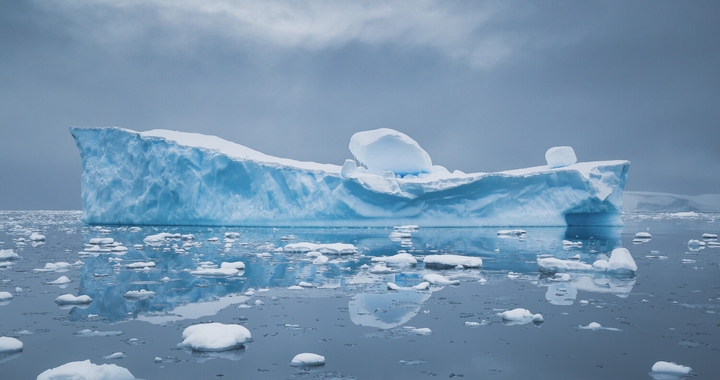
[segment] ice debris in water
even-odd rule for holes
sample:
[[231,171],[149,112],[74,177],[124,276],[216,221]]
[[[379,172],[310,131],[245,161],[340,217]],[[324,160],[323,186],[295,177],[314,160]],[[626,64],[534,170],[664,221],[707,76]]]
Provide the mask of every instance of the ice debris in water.
[[461,266],[465,268],[478,268],[482,267],[482,259],[478,257],[472,257],[449,254],[444,255],[429,255],[424,258],[424,262],[427,267],[446,268],[452,268]]
[[683,374],[689,374],[692,372],[692,368],[687,366],[680,365],[673,362],[659,361],[653,365],[651,371],[660,373]]
[[498,236],[503,237],[523,237],[526,235],[526,231],[521,229],[507,229],[505,230],[499,230],[497,233]]
[[103,356],[103,359],[120,359],[125,357],[126,355],[122,352],[116,352],[109,355]]
[[40,234],[36,232],[34,232],[30,235],[29,240],[36,242],[40,241],[44,241],[46,240],[45,236]]
[[648,232],[637,232],[635,235],[636,238],[647,239],[653,238],[652,237],[652,235]]
[[86,338],[103,337],[119,336],[124,334],[124,332],[120,330],[109,330],[103,331],[84,329],[74,333],[75,336]]
[[689,250],[694,251],[698,251],[701,249],[705,248],[707,242],[694,239],[690,239],[687,244]]
[[608,260],[597,260],[592,265],[585,263],[573,259],[565,260],[552,257],[537,257],[538,269],[543,272],[550,273],[570,271],[596,271],[613,273],[621,275],[633,275],[637,270],[637,266],[629,251],[624,248],[617,248],[612,251],[611,256]]
[[11,300],[13,297],[14,296],[10,293],[5,291],[1,291],[0,294],[0,302]]
[[382,262],[389,265],[417,265],[417,260],[411,254],[403,252],[392,256],[373,257],[370,261],[377,262]]
[[156,292],[146,290],[142,289],[143,290],[131,291],[127,291],[123,296],[128,299],[139,300],[141,300],[155,297],[156,293]]
[[23,344],[20,340],[11,337],[1,336],[0,339],[0,353],[9,353],[18,352],[23,350]]
[[338,255],[347,254],[354,254],[358,252],[357,247],[351,244],[342,243],[320,244],[305,242],[294,243],[288,244],[284,247],[284,251],[288,252],[303,253],[314,251],[324,254],[334,254]]
[[16,260],[20,258],[20,256],[11,249],[7,249],[3,250],[0,250],[0,261],[6,260]]
[[52,285],[65,285],[71,282],[72,282],[69,278],[65,276],[62,276],[57,279],[53,281],[47,283],[47,284]]
[[592,322],[586,326],[582,326],[582,325],[578,326],[578,328],[587,330],[591,330],[595,331],[599,330],[620,331],[620,329],[607,327],[604,327],[600,324],[596,322]]
[[135,262],[126,265],[126,268],[131,269],[139,269],[152,268],[156,266],[157,265],[153,262]]
[[371,173],[380,174],[387,172],[392,172],[399,175],[430,173],[432,166],[432,161],[428,153],[414,140],[408,136],[398,131],[386,128],[357,132],[351,137],[349,148],[354,157]]
[[58,262],[56,263],[46,263],[44,267],[39,269],[34,269],[34,271],[39,272],[51,272],[49,271],[61,272],[66,271],[70,269],[72,265],[70,263],[64,262]]
[[183,332],[182,336],[183,340],[178,346],[189,348],[196,351],[225,351],[240,348],[251,339],[251,332],[246,328],[237,324],[225,324],[215,322],[199,324],[187,327]]
[[713,233],[703,233],[702,236],[703,239],[706,240],[710,240],[717,239],[718,237],[718,235]]
[[76,296],[69,294],[66,294],[59,296],[55,299],[55,303],[59,305],[67,305],[84,304],[88,304],[92,302],[92,298],[86,295]]
[[37,380],[66,380],[70,379],[75,380],[134,380],[135,378],[128,369],[112,364],[107,364],[97,365],[90,362],[90,360],[70,362],[55,368],[44,371],[37,378]]
[[532,322],[539,323],[544,321],[543,315],[539,314],[532,314],[529,310],[522,308],[515,308],[517,309],[508,310],[497,314],[502,318],[503,321],[509,322],[513,324],[518,323],[525,323]]
[[292,360],[290,364],[292,366],[319,366],[325,364],[325,357],[317,354],[311,353],[302,353],[295,356]]
[[431,284],[436,285],[457,285],[461,282],[458,280],[451,280],[439,274],[431,273],[432,274],[427,274],[423,276],[423,280],[426,281]]

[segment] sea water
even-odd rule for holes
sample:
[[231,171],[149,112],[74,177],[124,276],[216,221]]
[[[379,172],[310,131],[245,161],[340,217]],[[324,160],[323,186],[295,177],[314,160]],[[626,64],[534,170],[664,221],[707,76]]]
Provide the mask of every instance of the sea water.
[[[701,378],[714,378],[720,371],[717,361],[720,329],[720,250],[713,239],[701,236],[720,232],[720,217],[716,214],[625,214],[625,228],[522,228],[523,234],[498,235],[500,228],[410,228],[399,234],[392,228],[290,228],[133,226],[90,226],[80,223],[81,212],[0,212],[0,249],[16,252],[20,259],[0,261],[0,292],[10,292],[14,298],[0,303],[0,334],[23,341],[23,352],[0,354],[0,379],[32,379],[45,370],[79,360],[122,366],[141,379],[247,378],[252,379],[411,379],[430,378],[549,379],[668,378],[650,371],[656,361],[669,361],[688,366]],[[253,340],[240,349],[219,352],[193,351],[179,346],[185,327],[209,321],[241,324],[251,332]],[[606,258],[617,247],[627,247],[639,267],[635,275],[611,275],[595,272],[541,273],[536,258],[550,256],[589,263]],[[358,252],[349,254],[326,254],[327,264],[317,263],[317,253],[287,252],[285,245],[300,242],[353,244]],[[428,268],[422,262],[424,255],[453,254],[483,258],[483,268]],[[200,276],[194,271],[240,260],[246,268],[230,276]],[[388,265],[381,271],[372,259],[400,252],[410,253],[419,262],[415,265]],[[520,307],[542,316],[543,322],[503,321],[499,314]],[[325,356],[325,365],[317,367],[290,367],[294,355],[307,352]],[[440,274],[458,285],[431,285],[426,289],[415,289],[427,274]],[[90,296],[91,304],[59,305],[54,300],[63,294]],[[156,242],[145,238],[160,232],[173,234]],[[64,285],[48,285],[63,275],[72,281]],[[45,236],[45,240],[30,241],[32,232]],[[706,244],[687,244],[692,239]]]

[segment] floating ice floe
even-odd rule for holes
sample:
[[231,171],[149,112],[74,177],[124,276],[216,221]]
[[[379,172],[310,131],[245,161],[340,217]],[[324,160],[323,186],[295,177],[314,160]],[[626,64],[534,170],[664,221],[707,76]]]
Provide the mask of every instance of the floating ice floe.
[[8,301],[14,298],[14,296],[10,293],[5,291],[1,291],[3,292],[0,292],[0,302]]
[[0,339],[0,354],[5,354],[10,353],[19,352],[23,350],[23,344],[20,340],[11,337],[1,336]]
[[497,232],[497,235],[501,237],[523,237],[526,235],[526,231],[521,229],[504,229],[506,230],[501,230]]
[[537,323],[541,323],[545,320],[541,314],[532,314],[529,310],[522,308],[517,308],[515,309],[509,310],[499,313],[498,314],[505,323],[510,325],[515,324],[522,324],[532,322]]
[[317,354],[311,353],[302,353],[295,356],[291,361],[290,366],[320,366],[325,364],[325,357]]
[[312,251],[316,251],[326,255],[329,254],[341,255],[346,254],[354,254],[358,252],[357,247],[351,244],[341,243],[319,244],[304,242],[294,243],[288,244],[284,247],[284,251],[291,252],[306,253]]
[[143,290],[131,291],[127,291],[123,296],[128,299],[140,300],[150,298],[152,298],[156,296],[156,292],[142,289]]
[[313,261],[313,264],[318,265],[325,265],[329,262],[329,258],[328,257],[321,254],[322,255],[317,256]]
[[580,329],[591,330],[595,331],[600,330],[617,331],[621,331],[620,329],[616,328],[604,327],[600,324],[596,322],[592,322],[586,326],[581,325],[577,327]]
[[706,240],[713,240],[718,238],[718,235],[713,233],[703,233],[702,236],[703,239]]
[[124,334],[124,332],[120,330],[110,330],[102,331],[86,329],[78,331],[73,334],[75,336],[86,338],[104,337],[119,336]]
[[55,263],[46,263],[44,267],[45,268],[39,268],[33,269],[34,271],[39,272],[52,272],[50,271],[59,272],[64,272],[69,270],[72,266],[72,264],[65,262],[59,262]]
[[222,262],[220,268],[216,268],[213,263],[209,262],[208,261],[207,266],[201,266],[194,270],[189,273],[196,276],[217,277],[224,277],[235,276],[244,273],[245,265],[243,262]]
[[482,320],[481,322],[471,321],[466,321],[464,324],[465,326],[470,327],[478,327],[487,325],[490,323],[486,320]]
[[547,150],[545,156],[548,167],[553,168],[558,168],[568,166],[577,163],[577,158],[573,148],[569,146],[555,146]]
[[373,274],[388,274],[397,273],[400,271],[399,270],[387,267],[384,263],[380,263],[375,265],[369,269],[369,272]]
[[104,237],[102,238],[91,238],[88,242],[88,244],[95,245],[106,245],[114,243],[114,238]]
[[651,239],[652,237],[652,235],[648,232],[637,232],[635,235],[636,238],[645,239]]
[[65,285],[70,283],[71,282],[72,282],[69,278],[65,276],[62,276],[57,279],[53,281],[49,282],[46,283],[49,285]]
[[448,254],[446,255],[429,255],[424,258],[425,267],[440,268],[449,268],[462,266],[464,268],[478,268],[482,267],[482,259],[477,257],[472,257]]
[[573,242],[574,241],[564,240],[562,242],[563,249],[568,250],[572,248],[582,248],[583,244],[581,241]]
[[689,374],[692,372],[692,368],[687,366],[680,365],[673,362],[659,361],[653,365],[651,370],[658,373],[679,374]]
[[90,362],[90,360],[70,362],[55,368],[44,371],[37,378],[37,380],[66,380],[70,379],[75,380],[134,380],[135,378],[128,369],[112,364],[107,364],[97,365]]
[[15,260],[20,259],[20,256],[11,249],[3,249],[5,250],[0,250],[0,261],[4,261]]
[[103,356],[103,359],[109,360],[112,359],[121,359],[125,357],[126,356],[125,353],[121,352],[116,352],[109,355]]
[[697,240],[695,239],[690,239],[687,244],[688,248],[690,251],[694,251],[696,252],[702,250],[700,249],[704,249],[707,243],[704,241]]
[[617,248],[612,251],[611,256],[608,260],[597,260],[592,265],[575,260],[565,260],[552,257],[537,257],[538,269],[543,272],[549,273],[573,271],[596,271],[613,273],[623,275],[634,274],[637,270],[637,266],[629,251],[624,248]]
[[432,274],[427,274],[423,276],[423,280],[426,281],[431,284],[436,285],[456,285],[460,284],[460,280],[452,280],[445,277],[439,274],[431,273]]
[[377,262],[382,262],[389,265],[417,265],[417,260],[411,254],[407,253],[399,253],[392,256],[373,257],[370,261]]
[[182,336],[183,340],[178,346],[189,348],[196,351],[223,351],[236,349],[244,346],[245,343],[251,340],[251,332],[246,328],[237,324],[224,324],[223,323],[206,323],[194,325],[189,327],[184,330]]
[[156,266],[155,262],[150,261],[152,262],[136,262],[128,264],[125,267],[128,269],[139,269],[152,268]]
[[92,303],[93,299],[87,295],[75,296],[71,294],[66,294],[59,296],[55,299],[55,303],[59,305],[79,305]]
[[46,237],[36,232],[34,232],[30,235],[29,240],[34,242],[45,241],[46,239]]

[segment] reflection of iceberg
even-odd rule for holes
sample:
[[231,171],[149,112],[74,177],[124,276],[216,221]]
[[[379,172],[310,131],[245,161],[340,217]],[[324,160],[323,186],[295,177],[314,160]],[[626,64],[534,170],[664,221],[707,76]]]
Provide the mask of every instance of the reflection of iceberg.
[[400,290],[389,293],[374,293],[366,292],[355,295],[349,302],[349,311],[352,322],[357,325],[385,329],[389,329],[403,325],[415,316],[419,311],[422,303],[431,297],[431,292],[420,292],[412,290]]
[[142,132],[113,128],[71,128],[82,159],[82,196],[85,221],[92,224],[225,225],[270,226],[389,226],[400,224],[419,224],[425,226],[532,225],[541,226],[590,225],[620,225],[621,195],[629,166],[628,161],[604,161],[574,164],[558,168],[544,166],[494,173],[450,173],[445,167],[404,165],[397,169],[386,160],[414,160],[415,154],[397,156],[400,140],[384,140],[381,152],[386,162],[375,170],[361,153],[359,166],[352,161],[344,166],[303,162],[269,156],[240,145],[213,136],[160,130]]
[[577,297],[578,290],[596,293],[606,293],[613,294],[621,298],[628,297],[634,286],[636,281],[635,277],[618,277],[606,274],[573,273],[564,275],[567,276],[562,280],[557,280],[553,277],[541,277],[537,284],[540,286],[547,286],[546,299],[551,303],[557,305],[571,305]]

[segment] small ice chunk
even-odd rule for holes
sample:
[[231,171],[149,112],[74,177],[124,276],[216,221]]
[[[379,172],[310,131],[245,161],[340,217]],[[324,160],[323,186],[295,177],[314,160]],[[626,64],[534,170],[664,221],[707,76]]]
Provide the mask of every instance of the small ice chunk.
[[44,272],[57,271],[55,272],[68,271],[71,266],[71,264],[66,262],[59,262],[55,263],[46,263],[43,269],[34,269],[34,271],[39,272]]
[[293,290],[304,290],[304,288],[300,286],[296,285],[292,285],[294,286],[290,286],[286,289]]
[[0,354],[11,353],[18,352],[23,350],[23,343],[19,340],[15,338],[3,336],[0,339]]
[[328,263],[329,262],[329,258],[328,257],[321,254],[322,255],[317,256],[313,261],[313,264],[318,265],[324,265]]
[[652,237],[652,235],[648,232],[637,232],[635,235],[636,238],[647,239],[653,238]]
[[130,291],[126,292],[123,296],[128,299],[139,300],[141,300],[155,297],[156,293],[156,292],[146,290],[142,289],[143,290],[134,291]]
[[90,362],[90,360],[70,362],[55,368],[47,370],[38,375],[37,380],[65,380],[69,379],[76,380],[134,380],[135,378],[130,371],[123,367],[112,364],[107,364],[97,365]]
[[36,232],[34,232],[30,235],[29,240],[32,241],[36,242],[40,241],[44,241],[46,240],[45,236],[40,234]]
[[425,290],[429,288],[430,284],[428,281],[424,281],[412,287],[415,289],[418,290]]
[[69,283],[72,282],[69,278],[65,276],[62,276],[57,279],[53,281],[47,283],[47,284],[52,285],[64,285]]
[[389,274],[396,273],[399,271],[398,270],[390,268],[387,267],[384,263],[380,263],[370,268],[369,272],[373,274]]
[[222,262],[220,266],[220,268],[233,268],[239,270],[244,270],[246,265],[242,262],[238,261],[239,262]]
[[232,239],[236,239],[240,238],[240,233],[236,232],[226,232],[224,235],[225,238]]
[[290,364],[292,366],[320,366],[325,364],[325,357],[317,354],[311,353],[302,353],[295,356],[292,360]]
[[550,168],[557,168],[566,166],[571,165],[577,163],[577,158],[573,148],[569,146],[556,146],[551,148],[546,151],[545,157],[547,164]]
[[424,262],[427,267],[445,268],[449,268],[461,266],[464,268],[478,268],[482,267],[482,259],[478,257],[470,257],[459,255],[448,254],[446,255],[429,255],[424,258]]
[[373,257],[370,261],[377,262],[383,262],[390,265],[416,265],[417,261],[411,254],[407,253],[399,253],[393,256]]
[[653,365],[651,370],[654,372],[664,373],[681,374],[689,374],[692,372],[692,368],[674,363],[675,362],[658,361]]
[[522,308],[518,308],[509,310],[502,312],[498,314],[502,319],[503,321],[512,322],[526,323],[531,321],[534,322],[543,322],[544,320],[541,314],[532,314],[529,310]]
[[564,260],[553,257],[539,257],[537,260],[538,268],[541,272],[552,273],[570,271],[593,271],[593,266],[589,264],[583,263],[577,260]]
[[112,238],[106,237],[104,238],[91,238],[88,242],[88,244],[97,245],[106,245],[114,243],[114,239]]
[[401,287],[394,283],[390,282],[388,282],[387,285],[387,289],[390,290],[401,290]]
[[608,260],[598,260],[593,263],[593,268],[600,271],[613,272],[623,274],[634,274],[637,270],[637,266],[629,251],[625,248],[617,248],[612,251],[610,259]]
[[133,262],[135,263],[128,264],[127,263],[126,268],[131,269],[137,269],[150,268],[155,267],[156,264],[153,262]]
[[92,298],[86,295],[76,296],[69,294],[66,294],[59,296],[55,299],[55,303],[59,305],[76,305],[88,304],[92,302]]
[[713,233],[703,233],[702,236],[703,239],[711,240],[712,239],[717,239],[718,237],[718,235]]
[[230,267],[220,268],[210,268],[200,266],[202,267],[197,267],[195,271],[190,271],[190,274],[197,276],[214,277],[223,277],[236,276],[241,272],[238,269]]
[[431,329],[429,328],[414,328],[410,330],[412,332],[419,335],[431,335],[432,333]]
[[469,327],[478,327],[482,325],[480,322],[470,321],[466,321],[464,324]]
[[10,293],[5,291],[1,291],[3,292],[0,292],[0,302],[7,301],[12,299],[15,297]]
[[426,281],[431,284],[436,285],[457,285],[461,282],[458,280],[451,280],[439,274],[431,273],[432,274],[427,274],[423,276],[423,280]]
[[497,232],[497,235],[501,237],[523,237],[526,235],[526,231],[521,229],[507,229],[505,230],[501,230]]
[[302,282],[298,283],[298,286],[307,288],[311,288],[314,287],[313,284],[304,281],[300,281]]
[[705,248],[707,242],[694,239],[690,239],[687,244],[689,250],[692,251],[698,251]]
[[0,250],[0,261],[15,260],[20,258],[20,256],[11,249],[6,249],[4,250]]
[[197,351],[223,351],[235,349],[242,347],[245,343],[251,339],[251,334],[249,330],[243,326],[236,324],[225,324],[214,322],[193,325],[186,328],[183,332],[182,336],[183,340],[179,345]]
[[125,354],[122,352],[116,352],[106,356],[103,356],[103,359],[120,359],[125,357]]

